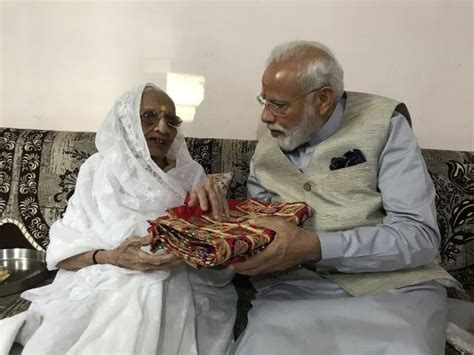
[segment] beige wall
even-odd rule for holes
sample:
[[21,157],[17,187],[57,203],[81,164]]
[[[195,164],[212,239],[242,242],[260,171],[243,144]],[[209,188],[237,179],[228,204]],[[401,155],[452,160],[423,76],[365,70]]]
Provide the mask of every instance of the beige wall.
[[167,71],[205,76],[205,97],[196,114],[194,122],[184,124],[185,134],[190,136],[253,139],[257,137],[259,109],[254,97],[260,92],[260,77],[266,55],[275,44],[289,39],[312,39],[321,41],[333,49],[345,69],[347,89],[378,93],[405,101],[411,110],[416,134],[422,147],[433,148],[474,150],[473,109],[473,7],[472,1],[381,1],[232,1],[209,2],[195,1],[150,1],[144,2],[74,1],[1,1],[0,125],[11,127],[27,127],[64,130],[96,130],[117,97],[126,89],[148,80],[164,86]]

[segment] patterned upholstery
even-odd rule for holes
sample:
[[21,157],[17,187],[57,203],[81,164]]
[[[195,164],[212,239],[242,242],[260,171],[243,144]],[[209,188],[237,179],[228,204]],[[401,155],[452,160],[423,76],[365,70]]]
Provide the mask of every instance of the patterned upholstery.
[[442,260],[442,265],[457,279],[463,284],[466,289],[474,290],[474,154],[470,152],[439,150],[423,150],[422,152],[436,190],[436,201],[438,225],[440,229],[442,240],[440,247],[440,253]]
[[[68,200],[74,191],[77,174],[82,163],[96,151],[94,143],[95,133],[47,131],[0,128],[0,223],[12,223],[18,226],[29,243],[38,250],[47,247],[49,226],[64,213]],[[438,221],[442,235],[440,251],[443,266],[468,288],[474,289],[474,154],[470,152],[435,150],[422,150],[423,154],[437,191]],[[243,140],[187,138],[187,141],[192,157],[203,166],[207,173],[227,172],[232,170],[234,177],[229,189],[229,198],[245,198],[247,193],[245,183],[249,169],[249,162],[256,145],[256,141]],[[9,235],[0,235],[0,247],[3,241]]]

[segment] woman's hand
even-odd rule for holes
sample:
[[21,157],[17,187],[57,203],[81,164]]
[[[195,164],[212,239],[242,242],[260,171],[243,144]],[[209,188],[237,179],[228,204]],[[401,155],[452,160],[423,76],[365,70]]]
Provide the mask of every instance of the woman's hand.
[[199,203],[200,208],[204,211],[208,211],[210,206],[210,208],[214,219],[221,221],[223,216],[229,217],[229,208],[223,192],[219,186],[211,179],[207,180],[197,185],[195,189],[191,192],[189,201],[188,205],[192,207]]
[[157,270],[168,270],[184,263],[183,261],[174,254],[170,253],[164,253],[150,254],[142,250],[141,247],[149,245],[153,238],[151,235],[147,235],[143,237],[135,236],[125,240],[117,247],[109,251],[101,251],[95,256],[99,264],[103,262],[130,269],[146,272],[151,272]]

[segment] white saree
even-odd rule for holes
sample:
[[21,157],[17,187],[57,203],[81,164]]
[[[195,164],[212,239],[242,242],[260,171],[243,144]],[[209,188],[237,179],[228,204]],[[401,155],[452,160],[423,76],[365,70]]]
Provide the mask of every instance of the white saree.
[[[34,332],[30,326],[21,328],[16,338],[24,344],[24,354],[224,354],[232,341],[232,331],[236,310],[236,294],[230,282],[232,275],[230,271],[202,270],[198,271],[187,267],[181,267],[170,272],[160,271],[144,273],[107,265],[92,265],[76,272],[60,270],[51,285],[24,292],[21,296],[33,302],[27,312],[41,317],[41,323]],[[182,135],[179,131],[166,157],[176,159],[176,167],[165,173],[152,160],[142,131],[139,113],[143,85],[124,94],[115,104],[97,133],[96,142],[98,152],[87,160],[80,169],[74,194],[69,201],[65,216],[51,226],[47,260],[48,268],[55,269],[58,262],[72,256],[95,249],[112,249],[131,236],[147,234],[148,220],[164,214],[166,208],[182,204],[187,193],[206,177],[202,167],[191,159]],[[21,329],[28,329],[28,335],[22,334]],[[26,319],[35,318],[17,315]]]

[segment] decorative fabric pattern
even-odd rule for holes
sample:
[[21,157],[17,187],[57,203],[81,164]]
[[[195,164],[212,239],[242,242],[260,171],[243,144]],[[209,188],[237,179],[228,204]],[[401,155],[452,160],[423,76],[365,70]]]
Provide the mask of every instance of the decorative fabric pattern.
[[[0,209],[0,225],[4,223],[12,223],[20,229],[24,237],[35,249],[44,250],[49,242],[49,229],[52,223],[62,216],[66,207],[69,197],[73,194],[78,171],[83,162],[91,155],[96,152],[95,143],[95,133],[46,131],[0,128],[0,191],[9,191],[0,195],[0,201],[5,201],[5,207]],[[0,244],[2,237],[11,237],[11,234],[0,235]]]
[[441,150],[423,150],[422,152],[436,190],[436,202],[438,223],[442,239],[440,247],[440,252],[443,267],[448,270],[467,288],[472,288],[472,268],[474,268],[474,154],[470,152],[447,151]]
[[474,300],[474,268],[472,265],[461,269],[451,271],[452,276],[456,278],[459,282],[463,284],[463,287],[467,290],[471,290],[470,294],[472,298],[473,302]]
[[231,183],[229,187],[229,192],[228,197],[232,199],[247,199],[247,193],[246,182],[249,172],[249,163],[255,149],[257,141],[246,140],[186,138],[186,141],[192,158],[201,164],[204,168],[207,174],[211,173],[226,172],[231,171],[234,175]]
[[45,243],[49,230],[48,226],[40,212],[38,192],[38,185],[41,165],[40,154],[42,150],[42,146],[47,133],[46,131],[32,131],[27,136],[22,150],[21,165],[21,174],[18,195],[18,205],[21,217],[24,224],[29,227],[30,234],[41,246],[46,247]]
[[16,143],[18,139],[19,135],[15,130],[5,129],[0,136],[0,205],[0,213],[4,213],[3,212],[7,204],[10,193],[12,174],[12,170],[14,158]]
[[256,200],[229,200],[230,217],[227,221],[220,222],[216,221],[198,207],[189,207],[185,205],[167,210],[168,216],[161,217],[151,223],[149,231],[164,248],[176,254],[193,267],[210,267],[228,264],[238,260],[242,260],[264,249],[273,239],[276,233],[272,230],[251,226],[247,221],[252,218],[264,216],[279,216],[297,225],[302,224],[311,214],[311,208],[305,203],[266,203]]

